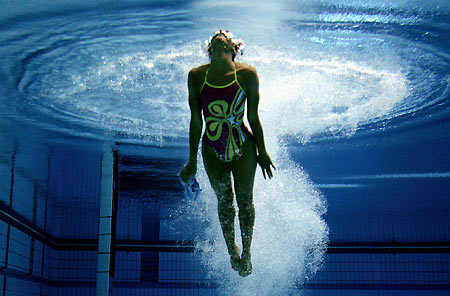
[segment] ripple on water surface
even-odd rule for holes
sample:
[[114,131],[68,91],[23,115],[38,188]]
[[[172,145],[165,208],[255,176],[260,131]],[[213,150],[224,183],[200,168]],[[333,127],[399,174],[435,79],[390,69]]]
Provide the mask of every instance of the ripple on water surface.
[[[134,141],[163,146],[174,144],[186,135],[189,118],[186,83],[187,73],[191,67],[207,62],[201,47],[203,38],[207,37],[193,22],[196,11],[171,9],[141,11],[128,10],[105,14],[83,13],[29,20],[9,26],[3,35],[3,55],[12,57],[4,68],[16,81],[14,88],[20,93],[12,99],[11,107],[28,120],[34,118],[47,128],[59,129],[67,133],[83,132],[88,136]],[[261,115],[277,133],[294,135],[302,142],[326,135],[351,136],[358,130],[386,128],[390,120],[425,109],[425,114],[438,113],[446,108],[431,110],[430,106],[442,105],[448,93],[449,75],[444,70],[449,58],[433,45],[406,38],[398,31],[414,28],[420,33],[420,18],[410,16],[398,18],[380,11],[369,19],[367,13],[358,11],[346,13],[337,8],[335,11],[317,11],[304,15],[289,15],[298,19],[283,19],[279,28],[272,28],[264,39],[252,40],[252,32],[238,32],[249,40],[243,62],[257,66],[261,83]],[[214,23],[206,17],[204,23]],[[282,37],[275,37],[283,29]]]

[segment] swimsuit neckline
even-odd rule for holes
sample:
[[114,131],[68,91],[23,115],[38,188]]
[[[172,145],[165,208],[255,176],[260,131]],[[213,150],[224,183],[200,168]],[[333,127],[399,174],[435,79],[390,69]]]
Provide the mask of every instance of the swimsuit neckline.
[[204,84],[206,84],[211,87],[216,88],[225,88],[229,86],[230,86],[236,82],[237,82],[237,72],[236,65],[234,62],[234,81],[233,79],[230,83],[223,85],[216,85],[212,84],[207,81],[207,76],[209,72],[209,65],[206,71],[205,77]]

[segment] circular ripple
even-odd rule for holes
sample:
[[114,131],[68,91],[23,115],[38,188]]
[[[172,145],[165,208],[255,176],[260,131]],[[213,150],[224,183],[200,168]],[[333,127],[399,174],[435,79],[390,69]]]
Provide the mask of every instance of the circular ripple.
[[[23,21],[5,28],[2,55],[12,57],[3,67],[3,72],[12,77],[8,92],[12,93],[8,104],[15,116],[47,128],[88,137],[107,138],[123,141],[142,142],[162,146],[185,142],[189,117],[187,98],[186,80],[189,69],[208,60],[200,50],[206,29],[198,29],[192,21],[200,16],[196,10],[130,10],[98,15],[90,12]],[[440,40],[446,29],[437,19],[425,21],[418,15],[396,15],[389,11],[372,11],[360,10],[343,13],[340,7],[322,7],[306,14],[278,17],[279,27],[266,28],[263,34],[254,23],[249,29],[240,29],[248,41],[247,52],[242,61],[257,66],[261,82],[261,115],[269,132],[279,135],[294,135],[302,142],[333,136],[350,136],[358,132],[374,132],[446,116],[449,79],[447,71],[449,64],[448,50]],[[203,18],[201,22],[213,32],[214,18],[218,18],[217,13]]]

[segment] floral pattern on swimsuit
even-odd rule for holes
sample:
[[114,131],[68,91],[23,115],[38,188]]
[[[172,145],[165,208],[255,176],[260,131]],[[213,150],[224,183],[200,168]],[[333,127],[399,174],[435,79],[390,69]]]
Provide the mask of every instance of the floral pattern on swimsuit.
[[246,134],[250,132],[243,123],[245,108],[246,97],[245,93],[237,81],[236,72],[235,74],[235,80],[224,86],[215,86],[207,82],[205,77],[205,82],[203,85],[201,93],[201,103],[206,126],[204,141],[206,141],[208,145],[214,149],[218,157],[224,161],[229,162],[242,155],[241,148],[246,138]]

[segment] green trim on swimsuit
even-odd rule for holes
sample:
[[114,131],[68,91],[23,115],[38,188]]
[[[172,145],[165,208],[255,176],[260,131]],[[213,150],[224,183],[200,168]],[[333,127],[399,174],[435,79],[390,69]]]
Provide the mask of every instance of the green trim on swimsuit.
[[[233,159],[234,155],[239,154],[240,148],[245,140],[245,136],[240,128],[243,121],[243,117],[245,110],[245,101],[241,106],[241,107],[238,111],[237,108],[245,97],[243,90],[239,89],[229,107],[227,102],[223,100],[217,100],[210,103],[207,110],[213,115],[204,119],[207,125],[205,132],[209,140],[216,141],[221,137],[224,123],[228,125],[229,134],[225,148],[225,160],[229,161]],[[236,129],[238,133],[239,145],[236,141],[233,135],[233,130]],[[210,134],[212,131],[215,135]],[[213,122],[209,125],[207,124]]]

